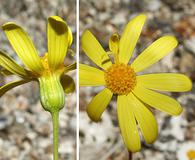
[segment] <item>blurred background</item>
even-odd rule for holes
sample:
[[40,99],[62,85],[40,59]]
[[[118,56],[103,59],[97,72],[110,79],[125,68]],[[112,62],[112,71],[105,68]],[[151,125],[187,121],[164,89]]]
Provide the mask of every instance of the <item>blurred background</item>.
[[[51,117],[49,113],[43,110],[39,100],[39,87],[37,82],[31,82],[29,83],[12,89],[0,98],[0,160],[52,160],[52,146],[53,142]],[[47,35],[46,31],[47,18],[52,15],[57,15],[64,19],[70,27],[75,37],[76,27],[76,0],[20,0],[0,0],[0,25],[8,21],[12,21],[22,26],[29,34],[34,43],[34,44],[40,55],[43,55],[47,50]],[[76,153],[75,146],[76,148],[76,92],[67,96],[66,97],[66,102],[65,106],[60,113],[60,123],[59,160],[74,160]],[[2,30],[0,30],[0,49],[4,50],[20,64],[22,64],[20,60],[15,53]],[[6,77],[0,74],[0,84],[2,85],[18,78],[14,76]],[[69,53],[64,63],[67,65],[74,62],[76,58],[72,58]],[[76,72],[74,71],[69,74],[75,79]],[[71,48],[75,51],[75,38]]]
[[[179,46],[171,53],[166,56],[162,60],[146,70],[146,73],[171,72],[178,72],[188,75],[194,83],[195,79],[195,0],[106,0],[80,0],[80,37],[85,29],[89,28],[98,39],[106,50],[108,50],[108,40],[112,33],[117,32],[121,34],[126,23],[134,16],[140,13],[144,13],[147,14],[148,18],[136,48],[134,56],[138,54],[151,43],[158,38],[164,35],[169,34],[176,36],[179,42]],[[171,96],[178,100],[184,109],[183,113],[177,117],[172,117],[166,114],[156,110],[155,115],[157,119],[159,128],[159,136],[157,141],[152,145],[148,145],[142,142],[142,149],[140,152],[133,154],[133,160],[191,160],[195,159],[195,89],[194,86],[191,92],[183,93],[170,93]],[[92,97],[98,93],[103,88],[99,87],[80,87],[80,160],[128,160],[128,154],[125,148],[119,132],[116,110],[116,100],[111,101],[111,102],[107,109],[103,114],[101,122],[97,123],[91,122],[86,113],[86,107]],[[84,53],[80,49],[80,62],[94,66]]]

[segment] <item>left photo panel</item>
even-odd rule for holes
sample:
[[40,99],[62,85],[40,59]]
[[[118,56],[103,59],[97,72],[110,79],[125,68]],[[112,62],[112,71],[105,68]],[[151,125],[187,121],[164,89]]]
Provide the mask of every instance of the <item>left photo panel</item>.
[[1,27],[0,34],[0,159],[5,160],[76,160],[76,105],[76,60],[76,0],[66,1],[68,0],[56,0],[52,1],[46,0],[39,1],[25,0],[18,1],[14,0],[0,0],[0,23]]

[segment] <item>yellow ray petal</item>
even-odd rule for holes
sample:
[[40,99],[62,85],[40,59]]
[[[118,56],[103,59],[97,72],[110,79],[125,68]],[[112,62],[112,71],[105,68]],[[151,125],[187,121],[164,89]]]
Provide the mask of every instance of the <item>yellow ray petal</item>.
[[26,32],[19,26],[11,22],[5,23],[2,27],[13,48],[16,52],[20,58],[23,62],[25,66],[29,68],[30,70],[34,72],[39,73],[42,71],[43,67],[39,56],[32,42]]
[[119,48],[119,35],[116,33],[115,33],[110,37],[109,43],[109,47],[110,51],[111,51],[113,52],[111,53],[118,54]]
[[[119,95],[117,101],[117,111],[119,124],[121,131],[122,136],[125,144],[128,150],[132,152],[135,152],[140,150],[141,148],[140,138],[139,136],[138,129],[136,123],[136,122],[132,108],[132,107],[129,103],[128,99],[126,95]],[[131,101],[131,104],[133,104],[133,101]]]
[[105,88],[94,97],[93,98],[89,104],[88,103],[87,110],[88,116],[94,121],[96,122],[100,120],[102,114],[106,108],[109,103],[111,99],[113,94],[109,89]]
[[80,64],[79,67],[79,80],[80,86],[98,86],[105,85],[104,74],[104,72],[96,68],[88,66],[89,65]]
[[74,81],[70,76],[66,75],[62,75],[61,79],[61,83],[63,87],[65,93],[67,94],[71,93],[75,91],[75,85]]
[[0,73],[5,76],[9,76],[14,74],[13,73],[4,68],[0,68]]
[[15,81],[4,85],[0,87],[0,97],[5,93],[11,89],[22,84],[27,83],[32,80],[18,80],[20,81]]
[[139,72],[145,69],[158,61],[166,55],[176,47],[178,43],[175,37],[171,36],[164,36],[158,39],[154,42],[141,53],[134,61],[131,66],[134,68],[135,72]]
[[144,138],[147,144],[148,143],[153,143],[156,139],[158,135],[158,128],[156,120],[154,116],[150,110],[139,100],[131,93],[129,94],[128,95],[128,101],[129,107],[131,107],[135,116],[142,133]]
[[135,17],[131,20],[129,22],[126,26],[122,34],[120,42],[119,51],[119,61],[126,64],[128,63],[130,59],[135,47],[141,33],[144,23],[146,19],[146,15],[142,14],[139,15]]
[[178,102],[172,98],[170,98],[170,97],[153,91],[148,89],[146,89],[142,87],[137,85],[134,89],[133,92],[135,95],[145,103],[159,110],[167,113],[171,115],[178,115],[182,112],[182,108]]
[[165,91],[178,92],[182,92],[191,90],[192,86],[192,83],[190,79],[186,76],[181,74],[169,73],[162,73],[158,74],[149,74],[145,75],[137,76],[137,83],[143,86],[143,87],[155,90]]
[[68,43],[70,47],[73,41],[73,37],[72,32],[69,26],[68,29]]
[[65,66],[65,68],[64,72],[66,73],[70,71],[72,71],[76,69],[76,62],[67,66]]
[[104,69],[106,69],[111,66],[112,63],[111,62],[107,54],[100,44],[97,40],[89,30],[86,30],[83,34],[81,40],[81,42],[82,48],[88,57],[96,64],[100,67]]
[[20,66],[9,56],[4,52],[0,50],[0,66],[1,66],[10,72],[23,78],[30,78],[28,77],[32,75],[31,73]]
[[48,42],[48,57],[49,65],[52,69],[56,69],[60,66],[59,65],[63,64],[70,41],[70,32],[68,31],[68,27],[65,21],[63,21],[60,17],[56,16],[52,16],[48,18],[47,32]]

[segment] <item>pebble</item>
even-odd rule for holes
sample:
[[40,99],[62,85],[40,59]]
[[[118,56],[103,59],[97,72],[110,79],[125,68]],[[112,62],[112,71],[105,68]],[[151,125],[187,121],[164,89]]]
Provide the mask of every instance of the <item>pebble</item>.
[[187,50],[191,52],[195,55],[195,44],[194,46],[195,42],[195,37],[190,38],[192,39],[188,39],[184,41],[184,46],[185,44],[186,50]]
[[8,115],[0,115],[0,130],[6,129],[7,127],[11,126],[14,120],[12,119],[14,118]]

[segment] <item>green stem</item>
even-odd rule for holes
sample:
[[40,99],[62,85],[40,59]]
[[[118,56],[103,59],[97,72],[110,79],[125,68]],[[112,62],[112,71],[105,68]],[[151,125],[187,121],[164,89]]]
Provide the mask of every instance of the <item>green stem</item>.
[[58,143],[59,139],[58,141],[59,135],[59,112],[55,112],[51,113],[52,115],[53,129],[53,160],[58,160]]

